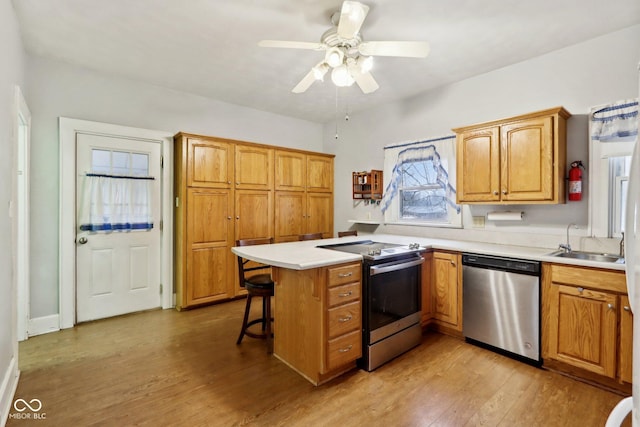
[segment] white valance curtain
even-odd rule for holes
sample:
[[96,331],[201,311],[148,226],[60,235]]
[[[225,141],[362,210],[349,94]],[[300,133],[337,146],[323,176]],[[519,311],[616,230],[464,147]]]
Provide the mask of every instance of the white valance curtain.
[[431,161],[435,177],[429,178],[429,182],[422,182],[423,187],[439,188],[439,193],[444,194],[447,213],[446,218],[436,221],[412,219],[408,222],[425,224],[437,226],[462,227],[462,218],[460,206],[456,204],[456,198],[455,183],[456,179],[455,134],[443,137],[388,145],[384,147],[384,171],[386,179],[386,186],[381,205],[381,209],[385,216],[385,221],[389,223],[398,222],[403,222],[403,215],[401,211],[400,194],[403,187],[403,172],[411,162]]
[[603,143],[632,141],[636,139],[638,135],[638,99],[622,100],[603,107],[598,108],[592,111],[590,119],[590,134],[592,140]]
[[153,177],[125,176],[120,176],[88,173],[83,179],[79,216],[80,231],[116,231],[149,230],[153,228],[153,221],[151,209],[151,200]]

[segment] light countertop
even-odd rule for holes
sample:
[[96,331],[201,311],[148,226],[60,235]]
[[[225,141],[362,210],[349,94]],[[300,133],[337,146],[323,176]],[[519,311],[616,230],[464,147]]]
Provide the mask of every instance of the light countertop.
[[377,234],[364,234],[360,236],[351,236],[347,237],[253,246],[236,247],[232,248],[233,253],[242,257],[273,266],[296,270],[303,270],[362,260],[360,255],[319,248],[315,246],[322,245],[370,240],[381,242],[403,244],[418,243],[428,249],[445,250],[507,257],[588,267],[604,268],[624,271],[625,264],[605,262],[599,262],[568,258],[561,258],[546,255],[556,250],[547,248],[540,248],[438,239],[397,235]]

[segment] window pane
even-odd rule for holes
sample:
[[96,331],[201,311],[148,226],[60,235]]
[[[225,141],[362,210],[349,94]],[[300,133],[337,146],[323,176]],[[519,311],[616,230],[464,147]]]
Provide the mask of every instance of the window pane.
[[129,165],[130,157],[130,153],[126,152],[114,151],[112,153],[112,174],[119,175],[128,175],[130,172],[130,163]]
[[131,155],[132,164],[131,173],[134,176],[149,176],[148,169],[149,157],[147,154],[133,153]]
[[444,190],[441,189],[437,190],[401,190],[400,194],[401,212],[402,219],[438,220],[447,220],[447,200]]
[[621,231],[624,231],[624,226],[626,203],[628,176],[630,172],[631,156],[609,157],[609,192],[610,196],[609,205],[609,237],[621,237]]
[[103,173],[107,174],[111,172],[110,156],[111,152],[107,150],[92,149],[92,165],[91,170],[95,173]]

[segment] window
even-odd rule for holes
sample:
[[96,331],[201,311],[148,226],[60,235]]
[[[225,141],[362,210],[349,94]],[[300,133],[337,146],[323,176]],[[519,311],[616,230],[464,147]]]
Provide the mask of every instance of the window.
[[439,180],[439,176],[446,167],[446,162],[440,172],[433,159],[423,160],[407,161],[401,165],[401,185],[399,189],[400,195],[400,217],[405,220],[409,219],[437,221],[446,221],[447,217],[447,198],[445,190],[441,184],[442,179]]
[[455,177],[455,135],[445,137],[422,141],[398,144],[385,147],[385,161],[384,165],[385,187],[381,208],[384,213],[386,223],[443,227],[462,227],[461,207],[456,204]]
[[116,175],[123,176],[137,176],[144,177],[148,176],[149,166],[149,155],[145,153],[126,152],[113,150],[96,149],[92,149],[92,173]]

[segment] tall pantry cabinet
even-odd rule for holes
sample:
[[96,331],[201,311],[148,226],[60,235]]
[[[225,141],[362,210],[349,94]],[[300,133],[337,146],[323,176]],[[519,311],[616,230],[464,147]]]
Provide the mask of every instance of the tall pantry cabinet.
[[[236,256],[229,250],[240,239],[276,237],[274,233],[276,212],[288,218],[297,215],[297,207],[280,207],[280,213],[275,206],[274,176],[298,176],[306,183],[308,158],[322,159],[321,163],[331,166],[321,172],[333,182],[333,156],[287,149],[219,138],[180,133],[175,136],[175,165],[174,180],[175,202],[175,268],[176,308],[181,309],[232,299],[246,292],[238,285]],[[324,209],[318,216],[324,218],[333,226],[333,194],[331,185],[331,192],[323,193],[327,200],[319,209]],[[303,159],[303,164],[277,164],[275,153],[287,153]],[[307,196],[306,185],[301,194]]]

